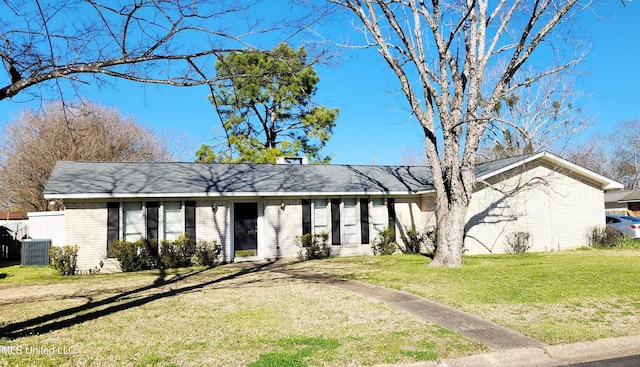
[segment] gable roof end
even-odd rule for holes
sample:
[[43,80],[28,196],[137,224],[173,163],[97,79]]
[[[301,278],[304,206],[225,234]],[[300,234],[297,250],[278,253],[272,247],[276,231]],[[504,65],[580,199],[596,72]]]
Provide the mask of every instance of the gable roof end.
[[[540,159],[579,175],[599,184],[603,190],[621,189],[625,186],[621,183],[601,175],[595,172],[559,157],[549,152],[543,151],[544,152],[535,153],[512,158],[514,160],[497,168],[489,171],[483,174],[478,173],[477,178],[478,181],[484,180],[530,162]],[[501,161],[490,162],[487,164],[494,164]]]

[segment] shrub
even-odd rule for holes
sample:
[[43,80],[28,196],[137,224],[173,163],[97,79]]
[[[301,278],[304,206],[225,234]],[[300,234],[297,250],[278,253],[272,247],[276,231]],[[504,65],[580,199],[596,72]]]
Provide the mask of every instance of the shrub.
[[51,247],[49,252],[50,256],[51,264],[61,275],[72,275],[76,274],[77,268],[77,259],[78,245],[68,246],[59,247],[55,246]]
[[[438,234],[438,230],[437,228],[433,228],[432,230],[426,232],[425,250],[425,255],[432,257],[434,256],[437,249]],[[463,252],[465,251],[464,248],[464,244],[463,247]]]
[[296,237],[295,241],[297,246],[301,248],[298,253],[298,258],[302,261],[327,258],[331,256],[331,248],[328,242],[328,233],[323,232],[318,234],[306,234],[300,237]]
[[395,229],[388,227],[386,227],[378,233],[377,238],[373,240],[372,247],[373,251],[375,255],[391,255],[396,251],[397,245],[395,241]]
[[202,266],[213,267],[219,265],[219,256],[221,252],[221,246],[215,241],[208,241],[200,240],[197,244],[195,249],[195,253],[192,258],[192,264],[198,266]]
[[401,234],[402,240],[404,244],[404,248],[400,247],[401,251],[406,254],[417,254],[421,253],[423,246],[427,241],[427,234],[419,232],[414,226],[412,228]]
[[623,239],[623,235],[618,231],[607,226],[594,226],[589,228],[586,235],[588,244],[589,246],[598,248],[607,248],[616,247],[620,245]]
[[143,239],[140,239],[134,242],[130,242],[125,240],[118,240],[113,242],[109,249],[109,256],[113,257],[119,261],[120,269],[124,272],[131,272],[158,268],[159,262],[157,254],[157,240],[147,241]]
[[166,240],[162,241],[162,245],[160,258],[160,262],[163,268],[175,268],[191,266],[191,258],[194,253],[194,247],[187,233],[180,235],[177,239],[170,241]]
[[523,254],[530,249],[531,245],[530,241],[531,235],[529,232],[523,231],[510,232],[506,237],[506,248],[505,252],[511,254]]

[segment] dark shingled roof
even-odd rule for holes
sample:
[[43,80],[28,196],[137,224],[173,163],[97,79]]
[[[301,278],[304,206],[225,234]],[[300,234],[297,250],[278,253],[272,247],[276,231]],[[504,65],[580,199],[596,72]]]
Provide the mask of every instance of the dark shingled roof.
[[634,191],[627,192],[627,194],[623,197],[618,199],[619,202],[639,202],[640,200],[640,190],[632,190]]
[[[140,197],[201,196],[249,196],[335,194],[408,194],[434,191],[430,169],[425,166],[376,166],[352,165],[234,164],[111,162],[83,162],[61,161],[56,164],[44,191],[46,198]],[[479,178],[523,160],[525,156],[520,156],[477,165],[476,172]]]

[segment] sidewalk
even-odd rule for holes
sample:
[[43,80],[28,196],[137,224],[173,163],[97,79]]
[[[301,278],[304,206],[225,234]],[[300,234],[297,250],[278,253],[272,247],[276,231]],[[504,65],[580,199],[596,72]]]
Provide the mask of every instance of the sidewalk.
[[561,366],[634,355],[640,355],[640,335],[636,336],[604,339],[588,342],[551,346],[475,316],[409,293],[372,285],[352,280],[348,280],[302,270],[286,269],[278,263],[266,265],[265,270],[279,272],[314,282],[325,284],[347,290],[388,304],[392,306],[484,344],[489,348],[491,352],[459,358],[442,360],[438,362],[422,362],[406,365],[406,367],[466,367],[485,366],[544,367]]

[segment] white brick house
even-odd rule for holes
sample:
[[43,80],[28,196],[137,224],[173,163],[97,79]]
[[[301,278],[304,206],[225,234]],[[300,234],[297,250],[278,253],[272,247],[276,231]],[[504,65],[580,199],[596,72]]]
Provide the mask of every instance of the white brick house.
[[[414,227],[421,231],[433,229],[435,224],[435,196],[428,167],[329,165],[253,164],[58,162],[45,189],[45,199],[64,199],[65,211],[65,243],[79,245],[78,264],[82,270],[114,263],[107,256],[107,245],[115,239],[171,239],[180,233],[189,233],[191,238],[216,241],[222,245],[224,260],[230,262],[239,260],[295,257],[298,252],[294,239],[305,233],[328,232],[333,256],[370,254],[372,241],[380,230],[388,226],[395,227],[398,242],[402,232]],[[514,231],[528,231],[531,235],[532,251],[562,250],[584,246],[587,228],[604,224],[603,190],[621,188],[621,184],[548,153],[544,152],[479,164],[477,168],[477,187],[469,209],[465,243],[466,253],[504,253],[505,236]]]

